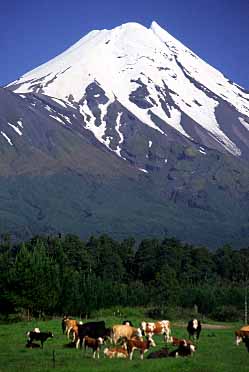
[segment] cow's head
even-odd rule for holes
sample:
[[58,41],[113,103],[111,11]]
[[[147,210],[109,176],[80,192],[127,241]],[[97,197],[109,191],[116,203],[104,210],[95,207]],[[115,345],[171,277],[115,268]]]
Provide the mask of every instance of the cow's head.
[[198,327],[198,320],[197,319],[193,319],[192,323],[193,325],[193,329],[195,329],[195,331]]
[[243,338],[242,337],[237,335],[235,339],[235,342],[236,346],[240,346],[239,345],[243,340]]

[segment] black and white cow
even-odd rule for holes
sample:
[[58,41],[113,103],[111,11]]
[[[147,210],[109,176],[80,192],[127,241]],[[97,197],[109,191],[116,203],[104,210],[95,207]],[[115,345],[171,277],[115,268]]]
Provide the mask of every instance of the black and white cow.
[[187,329],[189,336],[190,339],[191,337],[198,340],[200,336],[201,330],[202,328],[201,323],[200,321],[196,319],[193,319],[188,322]]
[[187,341],[183,339],[184,340],[179,340],[178,348],[170,352],[168,348],[163,348],[154,352],[153,352],[148,355],[148,359],[152,359],[163,358],[172,357],[176,358],[179,357],[183,357],[192,356],[195,351],[196,351],[196,347],[192,344],[187,343]]
[[[52,332],[42,332],[38,329],[35,329],[35,330],[27,332],[26,334],[28,337],[27,344],[26,346],[28,347],[32,345],[33,343],[33,341],[39,341],[41,342],[41,346],[43,349],[43,344],[48,338],[52,338],[53,336]],[[37,331],[38,330],[40,331]]]
[[192,344],[189,344],[185,341],[187,340],[182,340],[178,348],[179,349],[173,350],[173,351],[169,353],[169,357],[175,357],[175,358],[179,357],[183,357],[192,356],[193,354],[196,350],[196,346]]

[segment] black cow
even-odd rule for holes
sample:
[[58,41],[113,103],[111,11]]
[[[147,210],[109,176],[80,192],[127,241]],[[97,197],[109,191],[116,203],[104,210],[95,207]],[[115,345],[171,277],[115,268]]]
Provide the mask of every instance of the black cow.
[[191,338],[191,337],[198,340],[202,329],[201,323],[200,321],[196,319],[193,319],[188,322],[187,330],[189,335],[189,338]]
[[243,337],[243,341],[245,344],[247,350],[249,353],[249,337]]
[[28,336],[27,345],[27,347],[32,344],[34,340],[42,342],[41,343],[41,347],[43,348],[43,344],[48,338],[52,338],[53,336],[54,335],[50,332],[44,332],[28,331],[26,335]]
[[82,347],[83,340],[85,336],[87,336],[96,339],[100,337],[106,340],[106,339],[111,337],[111,329],[105,327],[105,322],[103,321],[99,321],[97,322],[90,322],[78,325],[78,338],[76,344],[76,348]]

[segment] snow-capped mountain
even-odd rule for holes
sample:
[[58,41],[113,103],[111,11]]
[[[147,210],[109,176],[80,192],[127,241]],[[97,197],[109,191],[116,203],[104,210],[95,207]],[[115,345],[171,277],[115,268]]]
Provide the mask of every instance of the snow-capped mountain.
[[0,233],[10,231],[18,238],[42,232],[70,232],[85,236],[92,234],[108,233],[116,238],[134,236],[138,238],[170,235],[191,243],[206,244],[213,247],[223,243],[235,243],[237,247],[249,243],[249,224],[248,220],[249,198],[249,92],[229,80],[161,28],[154,21],[149,29],[135,23],[128,23],[111,30],[92,31],[67,50],[50,61],[24,75],[4,88],[0,88],[0,201]]
[[[211,148],[215,148],[235,155],[248,157],[249,149],[249,93],[229,80],[221,73],[209,65],[160,27],[154,21],[149,29],[137,23],[128,23],[111,30],[92,31],[67,50],[47,63],[29,72],[14,82],[8,85],[8,89],[20,94],[34,92],[52,97],[63,105],[77,107],[82,116],[83,125],[93,133],[97,139],[118,155],[126,159],[124,142],[126,142],[122,108],[130,112],[142,123],[164,136],[169,136],[172,128],[189,140]],[[112,114],[112,119],[112,131],[108,123],[108,117]],[[117,102],[121,105],[118,110],[113,108]],[[148,143],[153,142],[151,138]]]

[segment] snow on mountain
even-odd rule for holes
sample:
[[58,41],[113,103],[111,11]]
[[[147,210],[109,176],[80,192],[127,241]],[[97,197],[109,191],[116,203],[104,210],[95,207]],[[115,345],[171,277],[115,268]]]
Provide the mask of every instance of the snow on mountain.
[[[122,151],[125,141],[123,110],[119,107],[112,119],[113,123],[112,133],[108,135],[111,111],[116,102],[131,113],[141,122],[165,137],[169,136],[170,127],[189,140],[209,146],[219,146],[230,153],[239,156],[249,147],[249,92],[230,81],[221,73],[201,59],[159,26],[155,21],[149,29],[137,23],[128,23],[110,30],[92,31],[67,50],[50,61],[27,73],[14,82],[8,85],[9,89],[21,95],[32,92],[49,96],[62,106],[77,107],[82,116],[85,127],[90,130],[99,141],[119,156],[126,158]],[[233,122],[228,125],[227,118],[233,116]],[[113,140],[115,135],[117,138],[114,147]],[[233,115],[228,114],[232,109]]]

